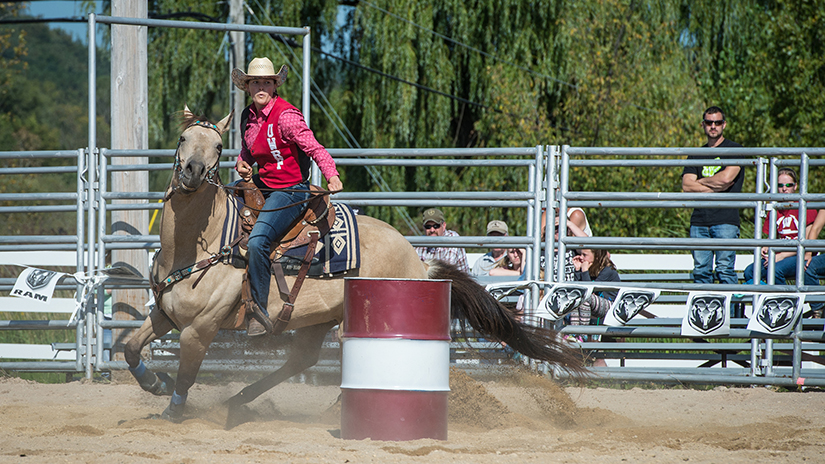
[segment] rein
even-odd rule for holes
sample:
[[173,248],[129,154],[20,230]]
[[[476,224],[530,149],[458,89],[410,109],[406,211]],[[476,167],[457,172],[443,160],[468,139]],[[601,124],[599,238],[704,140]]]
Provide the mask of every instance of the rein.
[[[271,212],[278,211],[290,208],[294,206],[305,204],[313,200],[317,196],[331,195],[340,192],[340,190],[336,191],[324,190],[314,190],[285,188],[283,189],[261,188],[256,188],[262,192],[270,192],[279,191],[295,193],[309,193],[311,198],[272,209],[258,209],[245,204],[245,207],[253,211],[260,212]],[[223,185],[219,186],[225,190],[232,190],[241,191],[254,190],[254,188]]]
[[[289,188],[281,189],[257,188],[262,192],[282,191],[296,193],[310,193],[310,199],[297,202],[273,209],[259,209],[246,205],[248,209],[258,212],[271,212],[283,210],[310,202],[315,196],[324,195],[331,195],[339,191],[319,190],[293,189]],[[225,190],[253,190],[250,188],[224,185],[220,180],[218,173],[220,158],[220,153],[216,161],[207,172],[205,178],[206,182],[219,188]],[[221,134],[216,125],[206,121],[197,120],[186,127],[183,132],[196,125],[214,130],[220,136]],[[180,140],[179,138],[176,150],[173,171],[179,175],[182,171],[182,167],[180,159]],[[180,182],[175,188],[173,192],[179,190],[184,194],[193,192]]]

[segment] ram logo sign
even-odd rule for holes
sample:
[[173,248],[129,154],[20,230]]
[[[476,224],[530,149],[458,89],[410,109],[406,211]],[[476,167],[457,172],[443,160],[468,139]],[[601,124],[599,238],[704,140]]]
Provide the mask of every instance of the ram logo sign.
[[770,334],[787,335],[793,330],[794,323],[801,312],[802,306],[804,300],[801,296],[793,294],[763,294],[758,300],[756,306],[756,310],[750,320],[747,329]]
[[726,335],[730,334],[729,304],[730,294],[690,293],[687,302],[687,311],[682,323],[682,336],[705,336]]
[[63,274],[55,271],[32,268],[26,268],[18,277],[10,294],[12,296],[28,299],[45,303],[49,303],[57,283]]

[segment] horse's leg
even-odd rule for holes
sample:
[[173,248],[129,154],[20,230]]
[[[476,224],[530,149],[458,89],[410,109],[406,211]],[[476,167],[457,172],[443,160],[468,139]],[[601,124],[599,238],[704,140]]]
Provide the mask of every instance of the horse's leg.
[[182,421],[188,391],[194,383],[208,347],[218,332],[218,326],[200,327],[191,324],[182,330],[180,336],[180,359],[176,385],[169,405],[163,413],[161,418],[175,422]]
[[289,378],[304,371],[318,362],[323,342],[330,329],[336,325],[335,320],[322,324],[296,329],[293,344],[290,350],[290,356],[282,367],[258,381],[248,386],[224,403],[230,408],[226,428],[229,429],[237,425],[233,419],[233,409],[252,401],[265,392]]
[[147,344],[169,332],[173,327],[169,319],[156,308],[150,314],[138,330],[127,343],[124,350],[125,360],[129,366],[129,370],[138,382],[142,389],[156,395],[172,395],[176,383],[168,374],[161,372],[156,374],[146,368],[140,356],[140,352]]

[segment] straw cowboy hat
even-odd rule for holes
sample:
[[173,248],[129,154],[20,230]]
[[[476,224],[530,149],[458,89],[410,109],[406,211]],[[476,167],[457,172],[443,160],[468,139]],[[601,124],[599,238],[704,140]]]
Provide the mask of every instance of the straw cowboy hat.
[[233,82],[236,87],[242,90],[246,91],[248,82],[254,79],[273,79],[275,83],[275,89],[283,84],[287,76],[288,68],[284,64],[276,75],[272,62],[267,58],[254,58],[249,64],[248,69],[248,73],[244,73],[241,69],[237,68],[233,69],[231,76]]

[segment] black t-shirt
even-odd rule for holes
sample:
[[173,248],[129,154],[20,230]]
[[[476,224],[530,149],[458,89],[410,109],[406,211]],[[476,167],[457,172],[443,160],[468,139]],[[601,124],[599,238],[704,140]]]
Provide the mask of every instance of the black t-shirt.
[[[740,225],[739,210],[727,208],[723,209],[719,208],[695,208],[691,217],[690,226],[710,226],[722,224]],[[716,164],[707,166],[686,166],[683,171],[683,176],[686,174],[696,174],[697,180],[707,177],[711,177],[724,168]],[[728,189],[722,192],[738,193],[741,192],[744,179],[744,168],[741,168],[733,183]],[[728,139],[724,139],[718,148],[742,147],[741,145]],[[705,159],[712,160],[721,158],[711,155],[705,156],[690,156],[686,159]],[[707,143],[702,147],[708,147]]]

